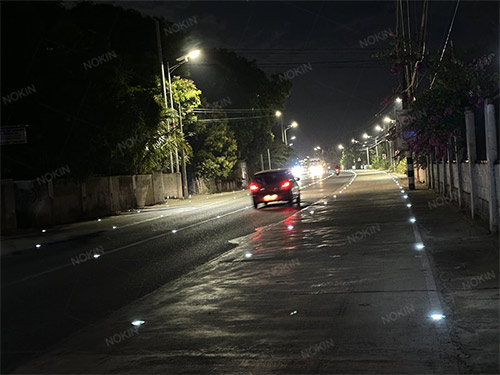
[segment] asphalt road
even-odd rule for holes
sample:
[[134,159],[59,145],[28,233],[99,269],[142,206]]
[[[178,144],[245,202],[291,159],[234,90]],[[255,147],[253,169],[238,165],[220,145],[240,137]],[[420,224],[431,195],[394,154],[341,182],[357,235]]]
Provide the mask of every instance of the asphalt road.
[[[191,202],[147,209],[88,223],[80,223],[56,229],[22,241],[21,250],[2,258],[2,373],[11,372],[18,366],[41,353],[76,331],[90,325],[120,308],[140,298],[236,246],[230,241],[254,232],[257,228],[281,221],[294,214],[298,208],[278,204],[255,210],[246,191],[226,194],[194,198]],[[349,180],[351,173],[344,173],[340,176],[331,176],[323,180],[302,180],[302,208],[307,206],[334,191]],[[41,243],[40,249],[34,246]]]

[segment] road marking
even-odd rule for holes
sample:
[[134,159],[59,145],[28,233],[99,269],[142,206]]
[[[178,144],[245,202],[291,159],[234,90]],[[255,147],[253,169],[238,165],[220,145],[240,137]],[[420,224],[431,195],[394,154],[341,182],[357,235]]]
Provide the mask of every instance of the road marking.
[[[106,251],[102,254],[100,258],[117,252],[132,247],[169,235],[174,235],[179,232],[212,221],[243,211],[251,207],[249,205],[244,207],[219,216],[214,218],[214,217],[191,224],[187,226],[176,229],[174,234],[171,230],[164,233],[125,245],[112,250]],[[29,275],[5,285],[8,286],[18,284],[44,275],[74,266],[71,262],[63,265],[46,270],[35,274]],[[308,185],[306,188],[314,185],[333,176],[333,174],[320,180]],[[205,208],[217,204],[218,202],[205,206],[195,207],[197,208]],[[306,208],[303,208],[287,218],[294,216]],[[316,202],[312,203],[314,204],[320,201],[329,195],[325,195]],[[159,218],[153,218],[142,221],[145,222],[154,220]],[[271,225],[279,224],[285,220],[283,220]],[[119,227],[120,228],[124,228],[125,226]],[[91,261],[86,263],[91,264]],[[247,197],[245,196],[241,198]]]

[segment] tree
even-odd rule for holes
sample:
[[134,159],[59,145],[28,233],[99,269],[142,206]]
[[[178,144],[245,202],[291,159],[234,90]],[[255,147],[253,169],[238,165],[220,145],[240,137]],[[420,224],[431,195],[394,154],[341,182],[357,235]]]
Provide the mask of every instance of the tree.
[[280,80],[278,76],[267,77],[265,73],[257,67],[255,61],[249,61],[233,52],[222,49],[217,49],[204,52],[205,67],[196,69],[191,72],[197,83],[206,95],[208,103],[217,102],[224,98],[229,98],[230,104],[221,110],[247,109],[243,112],[232,112],[228,119],[228,126],[233,132],[237,142],[238,150],[238,159],[247,161],[248,168],[250,173],[260,169],[260,154],[265,154],[268,148],[272,148],[273,140],[272,128],[276,121],[275,114],[276,109],[282,108],[291,88],[291,82]]
[[[157,99],[159,67],[156,44],[155,21],[150,17],[143,17],[138,12],[104,4],[80,3],[70,8],[61,7],[59,3],[2,3],[2,21],[5,28],[16,30],[20,24],[29,25],[21,32],[2,35],[4,54],[2,61],[2,97],[27,85],[34,85],[36,93],[13,103],[2,103],[3,120],[7,124],[28,124],[28,144],[3,149],[2,175],[16,178],[31,178],[64,165],[69,165],[72,175],[80,176],[137,173],[156,168],[146,147],[151,147],[162,137],[168,137],[167,146],[180,141],[179,136],[165,132],[165,110]],[[172,50],[179,47],[185,35],[176,33],[168,36],[163,33],[166,57],[173,59]],[[169,24],[164,20],[160,20],[161,26]]]

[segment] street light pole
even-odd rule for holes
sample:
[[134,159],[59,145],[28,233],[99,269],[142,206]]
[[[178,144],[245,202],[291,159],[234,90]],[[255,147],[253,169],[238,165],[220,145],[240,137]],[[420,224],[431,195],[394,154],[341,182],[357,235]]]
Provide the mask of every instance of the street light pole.
[[[168,108],[167,95],[166,90],[165,73],[163,59],[160,32],[159,23],[160,22],[156,21],[156,26],[157,42],[158,52],[161,69],[161,75],[162,87],[163,95],[165,103],[165,108]],[[172,152],[170,152],[170,164],[172,173],[174,173],[174,169],[173,162]],[[170,129],[170,126],[167,122],[167,131],[171,130]],[[169,76],[170,78],[170,73]]]
[[[174,108],[172,92],[171,75],[171,71],[168,61],[167,64],[168,77],[169,85],[170,99],[171,109],[173,110]],[[175,147],[176,163],[176,172],[178,173],[180,172],[179,167],[179,158],[178,151],[177,147]]]
[[[185,198],[189,195],[187,179],[186,160],[184,147],[181,151],[182,169],[182,180],[183,184],[184,198]],[[183,135],[182,112],[181,105],[179,102],[179,122],[181,134]]]

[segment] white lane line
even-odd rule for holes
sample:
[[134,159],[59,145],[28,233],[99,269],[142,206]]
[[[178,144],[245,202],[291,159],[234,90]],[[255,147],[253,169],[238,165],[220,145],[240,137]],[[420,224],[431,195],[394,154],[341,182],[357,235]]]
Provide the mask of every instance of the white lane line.
[[[427,253],[424,246],[421,250],[417,250],[422,256],[420,257],[422,266],[424,270],[426,286],[428,291],[428,296],[431,308],[433,312],[437,312],[442,313],[442,307],[441,303],[439,299],[435,281],[432,271]],[[422,236],[418,228],[417,222],[409,224],[411,225],[415,240],[415,244],[423,244]],[[416,217],[411,206],[405,209],[410,213],[410,217]],[[394,178],[389,172],[388,175],[399,187],[399,183],[396,179],[399,177]],[[407,198],[403,203],[406,205],[409,200]]]
[[[174,234],[171,230],[164,233],[125,245],[109,251],[104,251],[99,258],[101,258],[107,255],[132,247],[169,235],[175,235],[175,233],[209,222],[214,220],[218,220],[223,217],[231,215],[250,208],[250,206],[246,206],[246,207],[224,214],[214,218],[210,218],[202,221],[191,224],[187,226],[176,229]],[[18,284],[53,272],[58,271],[62,269],[70,267],[74,267],[74,263],[69,263],[56,267],[34,274],[26,276],[20,279],[14,281],[6,285],[8,286]]]
[[[170,208],[166,210],[159,212],[164,212],[167,214],[162,214],[163,216],[156,217],[143,220],[136,222],[123,225],[118,225],[117,229],[120,229],[156,220],[160,219],[164,219],[176,214],[189,212],[201,209],[205,209],[212,206],[216,205],[220,203],[227,203],[225,202],[215,202],[206,205],[191,207],[184,207]],[[246,195],[236,199],[246,198],[248,196]],[[234,202],[234,198],[233,200],[227,202]],[[181,210],[179,213],[179,208]]]
[[[175,230],[176,232],[169,231],[146,239],[129,244],[123,246],[112,250],[106,251],[102,254],[100,258],[104,256],[135,246],[169,235],[174,235],[178,232],[215,220],[231,215],[247,209],[251,206],[246,206],[246,207],[221,215],[215,218],[211,218],[198,222],[189,225]],[[8,286],[18,284],[53,272],[58,271],[65,268],[75,266],[69,263],[56,267],[34,274],[30,275],[7,284]],[[318,183],[329,178],[333,176],[333,174],[331,175],[308,186],[308,187]],[[303,210],[304,208],[289,217],[296,215],[299,212]],[[317,201],[318,202],[328,196],[327,194],[326,196]],[[208,206],[203,206],[199,208],[205,208]],[[148,219],[145,221],[150,221],[153,219]],[[218,203],[214,203],[209,205],[210,206]],[[277,223],[285,221],[283,220]],[[316,202],[312,203],[315,204]],[[124,226],[120,227],[123,228]]]

